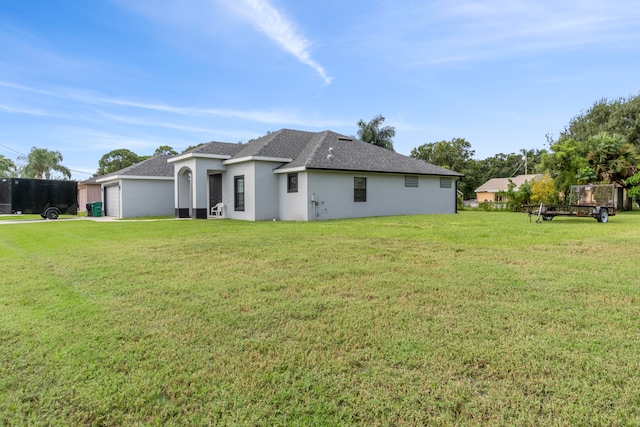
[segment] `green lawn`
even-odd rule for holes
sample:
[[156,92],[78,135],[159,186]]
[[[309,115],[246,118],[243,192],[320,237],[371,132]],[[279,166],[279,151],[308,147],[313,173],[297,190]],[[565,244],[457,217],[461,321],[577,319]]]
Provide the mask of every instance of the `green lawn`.
[[590,218],[559,218],[536,225],[524,214],[496,212],[463,212],[456,215],[413,216],[303,223],[212,220],[137,222],[66,221],[0,225],[0,425],[394,425],[639,425],[640,417],[640,214],[619,214],[603,225]]

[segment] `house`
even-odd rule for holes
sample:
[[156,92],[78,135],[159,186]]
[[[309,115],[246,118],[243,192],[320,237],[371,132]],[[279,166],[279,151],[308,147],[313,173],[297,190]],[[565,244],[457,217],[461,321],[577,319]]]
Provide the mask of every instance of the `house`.
[[103,208],[105,215],[120,218],[148,216],[160,216],[173,215],[174,209],[174,166],[167,161],[174,156],[167,155],[157,155],[113,173],[97,177],[94,181],[101,185]]
[[96,182],[96,178],[92,178],[87,180],[79,182],[78,185],[78,212],[86,212],[86,204],[89,203],[102,200],[102,195],[101,184]]
[[476,199],[478,203],[488,202],[493,203],[506,203],[508,199],[500,193],[508,191],[510,182],[514,183],[514,191],[518,191],[521,185],[522,185],[526,182],[530,182],[541,175],[535,174],[528,174],[526,175],[520,175],[509,178],[492,178],[483,184],[475,190],[476,195]]
[[[211,142],[166,160],[173,166],[173,196],[175,215],[180,218],[208,218],[221,216],[227,218],[253,221],[274,219],[304,221],[326,219],[432,213],[456,213],[457,181],[464,175],[329,131],[311,132],[283,129],[244,144]],[[115,185],[115,177],[108,182]]]

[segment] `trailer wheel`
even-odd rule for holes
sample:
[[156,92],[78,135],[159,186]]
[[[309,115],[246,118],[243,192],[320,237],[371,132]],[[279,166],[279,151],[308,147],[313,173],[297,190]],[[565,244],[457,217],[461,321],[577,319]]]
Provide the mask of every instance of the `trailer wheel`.
[[609,222],[608,221],[608,217],[609,217],[607,209],[603,209],[601,208],[599,213],[598,216],[598,222],[605,223]]
[[53,220],[58,219],[60,213],[58,209],[56,208],[49,208],[45,213],[45,217],[48,219]]
[[553,218],[553,216],[549,215],[544,215],[543,218],[543,220],[547,221],[551,221]]

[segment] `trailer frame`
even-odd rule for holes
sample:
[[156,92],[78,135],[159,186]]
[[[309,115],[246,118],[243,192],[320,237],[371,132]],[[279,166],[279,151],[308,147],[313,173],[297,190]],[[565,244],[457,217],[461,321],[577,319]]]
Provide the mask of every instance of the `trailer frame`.
[[543,203],[537,204],[525,204],[521,206],[521,211],[529,214],[530,219],[533,215],[537,216],[536,222],[549,221],[558,216],[591,217],[602,223],[607,223],[610,216],[615,216],[616,212],[615,197],[615,184],[588,184],[586,185],[575,185],[570,187],[570,192],[569,203],[565,204],[555,204],[547,205]]

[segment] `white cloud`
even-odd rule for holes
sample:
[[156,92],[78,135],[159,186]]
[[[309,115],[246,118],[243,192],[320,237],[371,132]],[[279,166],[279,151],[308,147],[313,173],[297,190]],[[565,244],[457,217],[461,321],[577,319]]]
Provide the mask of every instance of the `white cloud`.
[[158,104],[139,102],[117,99],[108,99],[104,98],[96,101],[102,104],[109,104],[136,108],[146,110],[155,111],[179,115],[192,116],[205,116],[226,118],[246,120],[252,122],[279,125],[285,124],[289,125],[319,127],[344,125],[344,121],[307,118],[290,112],[275,110],[247,110],[204,108],[199,108],[181,107],[162,104]]
[[[241,0],[233,6],[240,15],[251,22],[261,31],[304,64],[315,70],[328,85],[331,82],[332,78],[328,76],[326,70],[312,58],[309,50],[311,43],[307,38],[300,33],[295,24],[276,8],[267,0]],[[240,7],[241,4],[247,7]]]
[[87,109],[87,105],[96,106],[101,109],[108,110],[110,108],[121,107],[185,117],[187,118],[210,117],[229,119],[237,119],[261,124],[313,127],[332,127],[345,125],[345,121],[310,117],[293,112],[280,110],[242,110],[230,108],[202,108],[184,107],[167,104],[105,97],[99,94],[66,88],[50,88],[46,90],[5,81],[0,81],[0,86],[14,91],[58,99],[65,102],[56,103],[56,111],[47,111],[41,107],[37,109],[0,104],[0,110],[11,113],[53,117],[89,121],[96,121],[96,117],[89,116],[89,111],[93,112],[103,119],[107,119],[115,123],[132,124],[137,124],[145,126],[157,126],[194,132],[208,131],[197,126],[167,123],[166,116],[140,119],[134,116],[132,112],[127,112],[125,117],[122,112],[110,111],[103,111],[92,108]]
[[4,105],[0,105],[0,111],[16,114],[21,114],[33,116],[47,117],[51,117],[53,115],[44,111],[14,106]]
[[[139,14],[152,21],[161,23],[163,31],[179,29],[184,33],[194,35],[188,42],[193,43],[199,35],[213,36],[223,34],[229,37],[237,36],[237,25],[230,25],[236,20],[229,17],[240,18],[250,23],[260,32],[264,34],[297,59],[317,72],[326,84],[330,84],[332,80],[323,66],[313,59],[310,50],[312,43],[283,12],[274,6],[270,0],[191,0],[187,2],[171,0],[138,0],[134,2],[127,0],[109,0],[121,7]],[[180,37],[173,31],[171,37]]]

